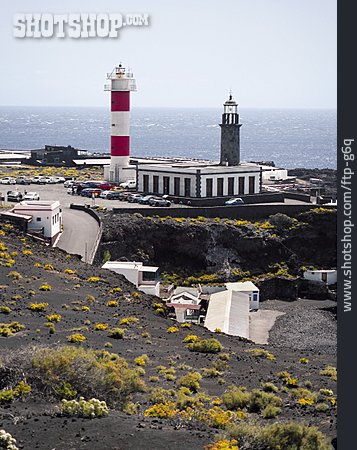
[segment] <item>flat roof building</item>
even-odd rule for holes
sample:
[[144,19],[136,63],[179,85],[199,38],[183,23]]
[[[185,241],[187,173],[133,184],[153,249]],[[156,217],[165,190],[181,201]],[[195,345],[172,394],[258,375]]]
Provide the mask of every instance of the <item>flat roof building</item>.
[[220,331],[230,335],[243,337],[249,339],[249,325],[250,327],[249,316],[250,300],[248,294],[231,290],[224,291],[212,294],[209,302],[205,322],[205,327],[211,331],[220,330]]
[[259,288],[256,286],[250,281],[247,281],[243,282],[236,282],[226,283],[225,285],[228,290],[231,290],[248,294],[250,301],[250,309],[255,310],[259,309]]
[[141,262],[135,262],[127,261],[123,262],[119,261],[108,261],[101,267],[110,270],[122,275],[129,281],[135,285],[138,289],[145,293],[152,295],[159,296],[160,291],[159,268],[152,266],[146,266]]
[[37,201],[23,201],[15,205],[11,211],[16,214],[21,215],[31,216],[32,220],[28,222],[27,229],[28,232],[38,234],[49,240],[51,245],[53,245],[57,239],[61,231],[62,219],[62,212],[59,201],[49,201],[39,200]]

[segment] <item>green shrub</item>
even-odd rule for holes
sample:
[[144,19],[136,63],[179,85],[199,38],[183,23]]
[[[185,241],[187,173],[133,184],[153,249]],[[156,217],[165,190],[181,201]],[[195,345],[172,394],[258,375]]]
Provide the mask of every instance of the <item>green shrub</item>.
[[327,397],[335,395],[333,394],[335,393],[332,390],[328,389],[321,388],[323,389],[319,389],[319,393],[324,396],[328,396]]
[[57,322],[57,323],[61,321],[61,317],[63,317],[59,314],[51,314],[46,316],[48,321],[51,322]]
[[250,394],[248,405],[249,412],[253,412],[259,413],[268,406],[272,406],[277,407],[281,406],[282,402],[281,398],[272,393],[265,392],[254,388]]
[[109,290],[109,292],[110,294],[115,293],[121,292],[123,290],[119,287],[115,287]]
[[265,382],[267,383],[263,383],[262,386],[263,391],[268,392],[276,392],[278,391],[278,387],[274,385],[274,384],[270,382]]
[[182,342],[185,343],[192,343],[197,342],[201,340],[198,336],[193,334],[190,334],[186,336]]
[[79,401],[73,400],[69,400],[63,399],[60,408],[60,415],[83,417],[84,418],[97,418],[107,416],[109,411],[106,402],[93,398],[87,402],[83,397],[80,397]]
[[78,394],[77,390],[73,388],[73,387],[70,383],[66,382],[63,382],[61,386],[53,388],[55,393],[60,399],[64,399],[69,400],[74,398]]
[[99,331],[104,331],[108,328],[108,324],[104,323],[96,323],[94,327],[94,330]]
[[149,357],[145,354],[142,355],[134,359],[134,363],[139,366],[145,366],[149,360]]
[[159,388],[155,388],[153,389],[152,389],[149,395],[149,400],[154,403],[165,403],[173,399],[175,395],[176,391],[172,389],[166,390],[168,389]]
[[177,412],[175,403],[173,402],[168,402],[164,404],[162,403],[157,403],[152,406],[144,411],[144,415],[145,417],[149,417],[168,418],[176,416]]
[[229,390],[222,395],[222,400],[225,405],[229,410],[245,408],[248,404],[250,396],[245,387],[230,386]]
[[281,414],[281,410],[282,411],[280,407],[278,407],[268,404],[261,412],[262,417],[266,419],[274,418],[278,415]]
[[18,272],[14,271],[10,271],[12,272],[9,272],[8,277],[12,278],[14,280],[18,280],[22,279],[22,275]]
[[98,283],[100,281],[100,277],[97,277],[93,276],[86,279],[88,280],[85,281],[93,283]]
[[325,437],[316,427],[295,422],[277,423],[263,427],[256,425],[252,425],[242,422],[236,425],[229,425],[227,429],[231,437],[237,438],[239,445],[249,446],[252,448],[263,448],[266,450],[319,450],[330,450],[330,446]]
[[6,314],[9,314],[11,312],[11,308],[10,308],[6,306],[0,306],[0,313],[8,315]]
[[48,303],[42,302],[44,303],[31,303],[28,305],[28,309],[30,309],[32,311],[36,311],[36,312],[40,311],[44,311],[48,306]]
[[64,383],[69,383],[78,394],[88,398],[93,396],[101,398],[108,402],[115,403],[125,400],[131,393],[145,390],[145,385],[135,370],[129,369],[126,361],[117,355],[106,351],[96,351],[92,349],[87,350],[83,347],[63,346],[63,347],[39,349],[32,358],[32,378],[36,380],[38,388],[58,397],[56,390]]
[[337,379],[337,370],[335,367],[331,366],[327,366],[322,370],[320,371],[320,375],[322,376],[326,376],[331,378],[332,380],[336,381]]
[[24,329],[25,329],[25,326],[16,321],[15,322],[7,323],[0,323],[0,336],[7,337]]
[[122,319],[121,319],[119,323],[121,325],[129,325],[137,323],[140,320],[136,317],[126,317]]
[[111,307],[117,307],[119,303],[117,303],[119,302],[115,300],[111,300],[107,302],[106,305],[106,306]]
[[290,373],[285,371],[280,371],[282,372],[277,373],[277,377],[282,380],[285,381],[283,380],[289,379],[291,378],[291,374]]
[[315,410],[318,412],[325,412],[329,410],[330,408],[330,406],[326,403],[319,403],[315,406]]
[[70,275],[74,275],[76,272],[73,270],[69,269],[65,269],[64,272],[66,274]]
[[122,339],[124,338],[125,330],[120,328],[112,328],[111,330],[110,328],[108,335],[110,338],[117,339]]
[[269,352],[263,349],[259,348],[256,348],[252,349],[246,350],[246,352],[251,353],[253,356],[258,357],[265,358],[271,360],[275,360],[275,356]]
[[44,291],[49,291],[53,288],[47,283],[42,284],[39,288],[39,290]]
[[25,381],[21,381],[13,388],[15,389],[4,389],[0,390],[0,404],[4,403],[8,403],[12,402],[15,398],[22,397],[29,394],[31,390],[31,386],[24,382]]
[[201,340],[194,342],[188,344],[187,347],[190,351],[204,353],[219,353],[223,348],[222,344],[217,340],[212,338],[211,339]]
[[192,392],[196,392],[199,390],[200,386],[200,382],[202,378],[201,374],[198,372],[190,372],[178,379],[178,384],[185,387],[189,388]]
[[82,334],[78,333],[77,334],[73,334],[67,337],[67,340],[72,343],[81,343],[85,341],[86,341],[86,337]]
[[218,371],[217,369],[213,367],[214,368],[203,368],[202,371],[202,376],[206,378],[209,378],[218,377],[222,376],[223,372]]

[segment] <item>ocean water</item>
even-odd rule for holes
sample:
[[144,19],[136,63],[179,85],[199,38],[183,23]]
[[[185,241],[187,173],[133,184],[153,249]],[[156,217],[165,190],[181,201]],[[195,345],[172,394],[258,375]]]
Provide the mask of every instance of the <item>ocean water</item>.
[[[241,159],[246,161],[273,160],[277,166],[289,168],[301,167],[310,168],[336,168],[336,148],[337,144],[336,109],[242,109],[240,110],[241,130]],[[40,148],[46,145],[69,145],[86,150],[102,152],[109,152],[110,117],[108,108],[72,108],[20,107],[0,107],[0,149],[29,149]],[[137,156],[179,156],[214,160],[219,158],[221,108],[135,108],[131,114],[131,154]]]

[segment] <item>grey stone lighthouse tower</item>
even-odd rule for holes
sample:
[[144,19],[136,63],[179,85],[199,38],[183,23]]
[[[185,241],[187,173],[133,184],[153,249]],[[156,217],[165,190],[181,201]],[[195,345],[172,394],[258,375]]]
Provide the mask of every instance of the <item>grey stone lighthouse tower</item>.
[[239,122],[239,115],[237,111],[238,104],[232,99],[232,95],[230,93],[229,99],[224,104],[224,111],[222,115],[222,123],[220,124],[221,130],[221,146],[220,163],[221,165],[236,166],[240,164],[240,129],[241,125]]

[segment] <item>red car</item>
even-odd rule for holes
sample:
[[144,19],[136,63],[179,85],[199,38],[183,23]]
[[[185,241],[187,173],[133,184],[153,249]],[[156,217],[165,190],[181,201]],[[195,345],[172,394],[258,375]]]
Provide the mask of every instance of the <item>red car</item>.
[[97,189],[98,188],[102,190],[110,190],[117,186],[117,184],[115,183],[103,181],[103,183],[97,185]]

